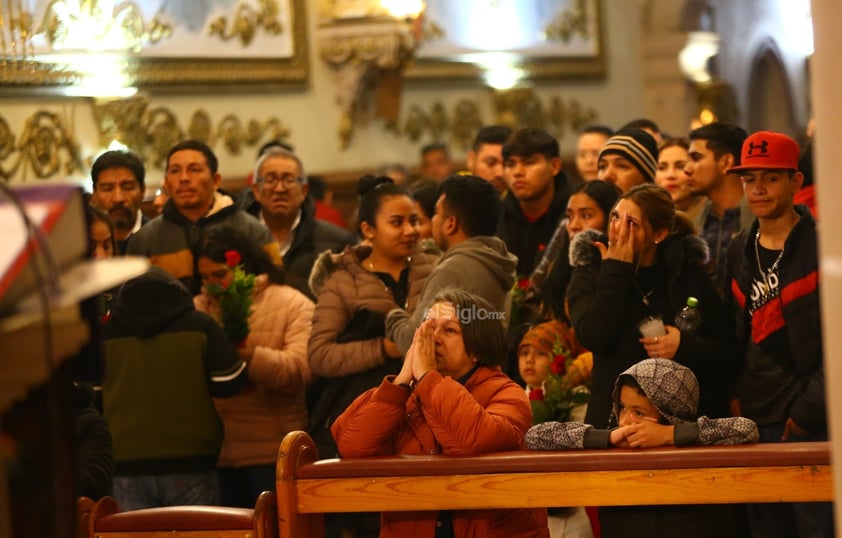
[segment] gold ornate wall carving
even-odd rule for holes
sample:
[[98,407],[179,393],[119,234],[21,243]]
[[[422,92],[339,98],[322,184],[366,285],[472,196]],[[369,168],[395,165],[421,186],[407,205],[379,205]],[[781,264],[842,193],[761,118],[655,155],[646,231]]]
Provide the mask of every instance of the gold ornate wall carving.
[[290,132],[277,117],[261,121],[254,119],[245,121],[233,114],[224,115],[217,123],[206,109],[198,109],[191,115],[186,129],[182,127],[176,114],[166,107],[150,107],[149,99],[144,96],[135,96],[131,98],[100,100],[94,100],[94,115],[100,130],[100,147],[107,147],[112,141],[117,140],[143,156],[148,166],[162,169],[169,147],[187,137],[207,142],[213,149],[220,144],[232,155],[239,155],[244,146],[254,146],[265,137],[269,139],[283,139],[289,136]]
[[591,38],[588,24],[589,17],[587,4],[587,0],[575,0],[573,8],[561,11],[555,18],[544,30],[545,36],[548,41],[561,41],[567,44],[575,35],[585,39]]
[[[35,32],[45,35],[52,49],[57,50],[76,47],[81,42],[89,42],[92,38],[119,43],[122,48],[138,53],[145,44],[153,44],[170,37],[173,31],[172,26],[155,17],[147,23],[139,7],[130,1],[116,5],[111,12],[98,0],[91,0],[83,2],[64,0],[52,0]],[[19,21],[25,20],[23,14],[33,17],[31,13],[21,10]],[[91,28],[96,28],[97,36],[90,36]]]
[[[230,154],[239,155],[245,146],[255,146],[263,139],[282,140],[290,136],[290,131],[278,118],[274,117],[263,120],[244,120],[233,114],[227,114],[216,123],[208,111],[199,108],[191,115],[186,129],[182,128],[175,113],[165,107],[157,107],[149,108],[148,100],[139,102],[135,98],[117,101],[124,101],[125,116],[133,116],[123,120],[123,125],[133,129],[123,132],[109,130],[112,124],[99,122],[101,134],[107,132],[112,136],[143,156],[147,165],[160,169],[164,167],[167,151],[177,142],[188,137],[206,142],[217,152],[223,148]],[[124,142],[130,139],[134,141],[134,146]]]
[[0,115],[0,178],[7,182],[13,177],[19,177],[26,181],[31,173],[36,179],[45,179],[58,175],[62,176],[82,169],[82,161],[78,142],[67,124],[59,114],[40,109],[27,119],[19,135],[14,132],[5,118]]
[[477,131],[481,126],[492,123],[506,125],[514,129],[530,126],[546,129],[560,139],[568,132],[577,133],[586,125],[595,121],[598,117],[597,111],[592,107],[586,106],[574,99],[564,101],[560,96],[554,96],[545,102],[530,88],[518,88],[510,90],[495,91],[493,102],[493,120],[485,122],[475,101],[467,99],[461,100],[454,105],[450,113],[441,101],[436,102],[427,110],[417,104],[410,105],[402,128],[394,134],[408,136],[411,141],[418,142],[424,137],[437,141],[447,141],[464,150],[469,148]]
[[[279,118],[273,117],[263,120],[251,119],[245,120],[233,114],[225,115],[217,121],[204,109],[196,110],[190,117],[187,128],[183,128],[175,112],[165,107],[151,107],[148,99],[142,95],[124,99],[100,99],[92,101],[92,110],[100,132],[97,145],[104,149],[113,141],[118,141],[142,156],[148,168],[163,169],[169,148],[189,136],[206,142],[223,158],[223,151],[231,155],[239,155],[246,147],[254,147],[265,140],[284,140],[290,136],[290,131]],[[81,155],[79,139],[72,126],[57,113],[44,110],[39,110],[26,119],[19,135],[10,125],[8,120],[0,114],[0,179],[8,182],[15,178],[16,182],[26,181],[33,177],[40,180],[61,179],[74,173],[84,172],[90,164]]]
[[[211,84],[215,90],[276,89],[281,86],[298,87],[308,79],[306,0],[257,0],[257,4],[241,2],[217,18],[208,17],[206,26],[197,32],[186,30],[183,21],[175,22],[167,16],[147,15],[146,20],[138,0],[116,2],[108,0],[49,0],[45,13],[35,20],[28,3],[10,1],[0,3],[0,78],[2,93],[30,95],[33,87],[44,93],[64,94],[72,88],[75,95],[98,95],[96,80],[103,72],[102,66],[89,60],[102,49],[113,53],[102,56],[111,63],[105,73],[120,76],[123,87],[137,87],[144,90],[206,91]],[[165,45],[175,35],[181,38],[186,34],[192,45],[179,49],[143,55],[135,54],[152,45]],[[238,49],[236,54],[190,56],[190,50],[210,50],[232,40],[230,47]],[[255,38],[263,32],[273,40],[271,46],[257,54],[254,50]],[[266,56],[265,50],[271,50],[274,55]],[[178,7],[182,2],[171,2]],[[81,56],[73,51],[85,52]]]
[[278,17],[280,13],[280,7],[277,0],[260,0],[260,11],[247,4],[240,4],[230,21],[227,17],[221,16],[210,24],[209,31],[210,36],[218,36],[223,42],[238,38],[244,48],[250,45],[258,31],[262,28],[272,35],[280,35],[283,30],[282,25]]

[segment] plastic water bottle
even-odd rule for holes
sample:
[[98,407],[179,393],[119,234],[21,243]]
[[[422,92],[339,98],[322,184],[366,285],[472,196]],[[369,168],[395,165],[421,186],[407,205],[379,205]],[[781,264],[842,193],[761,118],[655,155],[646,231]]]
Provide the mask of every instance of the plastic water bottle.
[[686,306],[675,316],[675,326],[683,333],[695,333],[701,323],[701,315],[698,308],[698,299],[692,296],[687,299]]

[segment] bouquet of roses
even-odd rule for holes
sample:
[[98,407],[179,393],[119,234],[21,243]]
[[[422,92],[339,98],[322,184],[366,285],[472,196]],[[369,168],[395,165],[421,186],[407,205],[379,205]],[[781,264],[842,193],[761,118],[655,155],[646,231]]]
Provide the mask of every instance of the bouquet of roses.
[[549,375],[540,387],[533,388],[529,395],[530,402],[533,413],[533,423],[537,424],[550,421],[565,422],[570,420],[572,410],[577,406],[588,403],[590,391],[586,385],[571,386],[565,379],[565,374],[575,358],[572,351],[566,348],[557,335],[552,351],[553,356]]
[[207,285],[206,289],[210,295],[218,300],[220,312],[219,321],[230,341],[238,345],[244,342],[250,331],[249,320],[253,298],[252,293],[255,281],[255,275],[246,273],[240,264],[241,260],[240,254],[233,250],[225,251],[226,265],[230,267],[232,272],[232,280],[228,286],[223,286],[217,283]]

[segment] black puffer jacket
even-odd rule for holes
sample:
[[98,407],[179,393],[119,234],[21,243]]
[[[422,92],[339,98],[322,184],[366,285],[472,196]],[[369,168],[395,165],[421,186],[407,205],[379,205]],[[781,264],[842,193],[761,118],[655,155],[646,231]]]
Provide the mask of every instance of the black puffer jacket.
[[600,429],[608,426],[612,390],[617,376],[636,362],[647,358],[637,326],[647,316],[660,315],[666,325],[672,325],[676,314],[684,307],[689,296],[699,299],[702,323],[696,334],[682,334],[675,360],[691,368],[699,380],[701,389],[700,413],[714,418],[726,416],[738,365],[732,318],[727,315],[727,309],[702,265],[707,259],[706,243],[696,235],[670,236],[659,245],[656,266],[635,271],[634,264],[611,259],[603,260],[593,241],[608,242],[601,232],[588,230],[576,235],[571,246],[570,261],[574,268],[567,295],[570,318],[580,343],[594,354],[592,396],[585,421]]
[[[785,243],[779,271],[783,319],[795,369],[795,374],[803,384],[803,388],[787,412],[798,425],[812,432],[827,431],[826,403],[819,290],[816,223],[807,207],[798,205],[796,209],[801,218],[790,233]],[[736,333],[743,347],[752,339],[752,318],[748,313],[746,298],[752,295],[752,282],[757,272],[754,248],[754,238],[759,226],[756,219],[751,227],[735,237],[729,248],[727,260],[731,281],[726,297],[731,299],[736,315]],[[764,341],[758,335],[756,343],[763,349]],[[759,319],[754,324],[760,325],[764,322]]]

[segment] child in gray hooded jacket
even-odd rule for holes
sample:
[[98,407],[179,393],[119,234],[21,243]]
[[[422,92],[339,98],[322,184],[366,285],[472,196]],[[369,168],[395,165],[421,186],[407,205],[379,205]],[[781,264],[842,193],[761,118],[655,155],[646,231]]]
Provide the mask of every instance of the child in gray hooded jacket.
[[[532,450],[552,450],[620,447],[633,448],[697,444],[714,445],[754,443],[758,441],[758,429],[754,421],[741,417],[713,419],[703,416],[698,418],[699,383],[690,369],[672,360],[650,358],[635,364],[618,376],[613,392],[613,409],[609,423],[618,425],[612,429],[597,429],[590,425],[572,422],[547,422],[530,427],[526,435],[526,445]],[[734,538],[741,535],[738,513],[733,505],[687,505],[683,506],[639,506],[599,508],[599,517],[602,538],[665,538],[675,536],[705,538],[711,536]]]
[[547,450],[620,447],[642,448],[669,445],[679,446],[693,444],[716,445],[754,443],[758,441],[758,430],[754,421],[741,417],[713,419],[703,416],[698,418],[699,385],[695,376],[690,369],[672,360],[650,358],[637,363],[622,373],[617,379],[613,393],[613,407],[611,422],[619,426],[609,430],[597,429],[590,425],[570,422],[547,422],[533,426],[526,434],[526,445],[533,450]]

